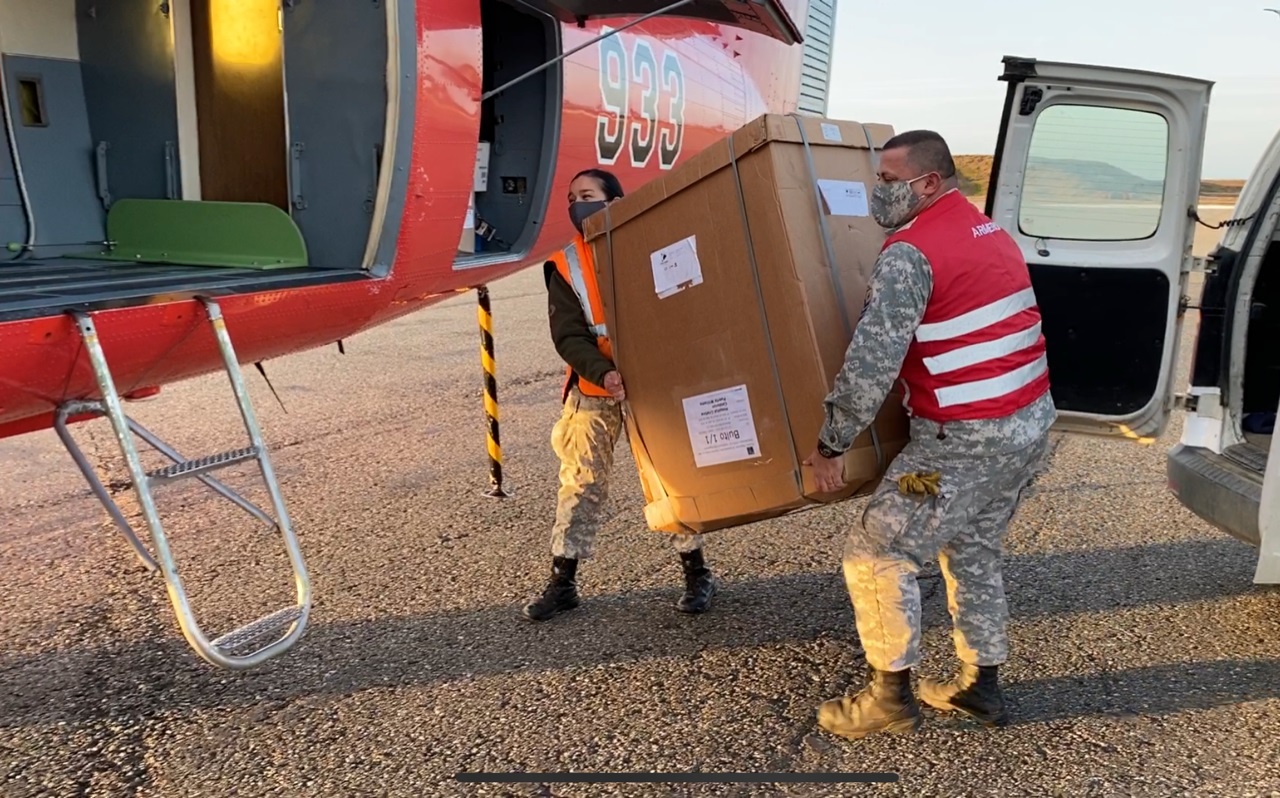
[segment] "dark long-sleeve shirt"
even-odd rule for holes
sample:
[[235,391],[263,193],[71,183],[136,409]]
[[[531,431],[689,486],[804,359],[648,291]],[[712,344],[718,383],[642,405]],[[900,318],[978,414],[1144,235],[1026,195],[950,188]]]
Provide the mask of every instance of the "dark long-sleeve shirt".
[[548,291],[548,313],[551,336],[557,352],[574,373],[571,382],[576,383],[576,378],[580,377],[596,385],[601,385],[606,374],[616,368],[613,362],[602,354],[598,346],[595,334],[591,331],[578,298],[573,289],[556,270],[555,264],[549,261],[544,264],[544,276]]

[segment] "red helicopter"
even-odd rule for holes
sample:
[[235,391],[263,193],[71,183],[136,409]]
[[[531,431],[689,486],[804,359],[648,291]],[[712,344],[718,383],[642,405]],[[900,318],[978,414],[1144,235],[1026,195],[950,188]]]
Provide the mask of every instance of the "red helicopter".
[[[0,438],[54,427],[143,563],[163,575],[184,636],[205,661],[229,669],[250,668],[289,648],[303,633],[311,606],[310,584],[239,366],[327,345],[474,288],[487,314],[486,284],[544,259],[574,234],[561,204],[572,174],[595,164],[614,170],[628,187],[638,186],[762,113],[795,113],[803,97],[823,110],[835,0],[734,0],[202,0],[45,0],[0,7],[0,73],[7,147],[0,148],[0,308]],[[192,616],[157,506],[160,484],[196,478],[282,533],[295,571],[297,603],[211,641]],[[163,385],[225,369],[245,422],[250,445],[207,457],[186,458],[126,415],[127,402],[156,395]],[[155,553],[140,541],[66,430],[70,423],[108,417],[129,469]],[[253,505],[211,475],[218,468],[257,460],[272,498],[271,513]],[[139,456],[138,438],[167,455],[173,465],[148,471]],[[817,33],[806,48],[797,18]]]

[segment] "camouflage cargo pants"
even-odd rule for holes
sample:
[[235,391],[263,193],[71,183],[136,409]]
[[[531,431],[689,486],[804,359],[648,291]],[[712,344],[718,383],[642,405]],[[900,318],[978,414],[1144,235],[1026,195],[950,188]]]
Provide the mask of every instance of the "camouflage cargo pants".
[[[920,666],[921,598],[916,576],[922,564],[937,558],[945,579],[956,653],[964,663],[980,666],[1003,664],[1008,656],[1007,624],[1008,612],[1001,571],[1003,541],[1007,526],[1048,448],[1047,436],[1024,449],[995,456],[924,457],[913,441],[894,461],[847,541],[842,567],[855,612],[857,630],[869,664],[879,670],[896,671]],[[905,495],[899,492],[897,478],[906,473],[937,471],[942,474],[940,496]]]
[[[607,399],[584,396],[575,386],[565,401],[561,416],[553,429],[552,446],[560,460],[558,501],[552,535],[552,556],[586,560],[592,556],[596,536],[604,520],[603,507],[608,496],[615,446],[624,429],[621,407],[615,402]],[[702,537],[694,535],[671,535],[677,552],[686,553],[702,548]]]

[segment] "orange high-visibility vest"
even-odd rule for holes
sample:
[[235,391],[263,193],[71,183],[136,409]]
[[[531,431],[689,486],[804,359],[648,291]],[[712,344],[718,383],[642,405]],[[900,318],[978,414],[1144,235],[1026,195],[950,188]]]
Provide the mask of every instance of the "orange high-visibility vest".
[[[578,299],[589,327],[596,336],[597,346],[605,357],[612,359],[612,349],[596,279],[591,251],[580,235],[576,236],[573,242],[562,251],[554,254],[550,258],[560,275],[573,289]],[[607,390],[586,380],[582,375],[578,375],[578,389],[586,396],[605,398],[610,396]],[[566,367],[566,392],[573,375],[572,367]]]

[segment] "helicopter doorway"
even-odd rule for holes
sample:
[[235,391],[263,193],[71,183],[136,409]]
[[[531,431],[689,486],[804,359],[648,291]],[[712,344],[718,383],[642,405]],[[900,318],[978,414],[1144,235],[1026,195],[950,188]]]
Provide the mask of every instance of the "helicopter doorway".
[[199,292],[237,293],[337,283],[380,276],[389,270],[404,188],[411,114],[400,106],[415,78],[415,0],[365,0],[339,3],[314,0],[51,0],[19,4],[0,0],[5,23],[0,45],[1,104],[13,110],[14,123],[0,128],[0,321],[54,315],[71,306],[89,309],[175,301]]
[[[547,207],[556,154],[562,99],[562,66],[557,64],[482,102],[479,137],[481,154],[477,166],[483,167],[483,144],[488,144],[487,180],[481,167],[473,201],[475,227],[487,226],[489,232],[474,237],[474,252],[464,249],[473,242],[463,240],[455,266],[458,270],[517,260],[527,254],[539,235]],[[560,26],[552,17],[503,0],[480,0],[482,38],[482,94],[524,75],[559,55],[561,47]]]
[[285,158],[287,147],[283,72],[284,56],[277,0],[242,0],[232,9],[219,0],[189,0],[191,40],[199,149],[201,199],[209,201],[260,202],[289,210],[289,187]]
[[271,204],[290,214],[306,239],[309,267],[330,269],[359,269],[363,265],[375,213],[388,114],[388,7],[382,2],[328,3],[269,0],[190,0],[202,193],[200,199]]

